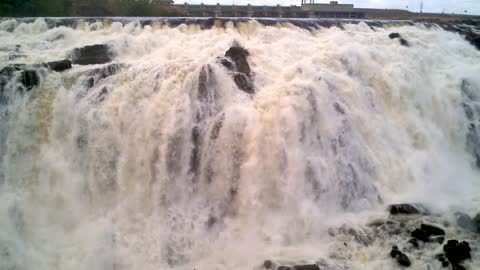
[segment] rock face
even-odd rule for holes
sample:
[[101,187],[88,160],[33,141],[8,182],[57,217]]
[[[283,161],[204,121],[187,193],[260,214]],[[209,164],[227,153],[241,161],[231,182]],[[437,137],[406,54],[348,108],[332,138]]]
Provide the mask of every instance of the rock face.
[[74,64],[86,65],[95,64],[102,64],[106,63],[111,62],[113,58],[113,54],[107,44],[96,44],[94,45],[87,46],[80,48],[75,48],[71,54],[72,62]]
[[468,259],[472,258],[471,257],[470,253],[471,249],[468,242],[464,241],[460,242],[456,240],[449,240],[448,239],[447,244],[446,243],[443,248],[446,257],[454,267],[464,260]]
[[225,58],[220,60],[220,64],[229,70],[232,74],[234,81],[238,88],[249,94],[254,94],[255,90],[252,82],[252,78],[251,69],[247,59],[250,54],[247,50],[242,47],[236,45],[228,49],[225,54],[226,60]]
[[64,59],[64,60],[48,62],[47,65],[47,67],[54,71],[56,71],[58,72],[66,70],[72,68],[72,63],[70,60],[66,59]]

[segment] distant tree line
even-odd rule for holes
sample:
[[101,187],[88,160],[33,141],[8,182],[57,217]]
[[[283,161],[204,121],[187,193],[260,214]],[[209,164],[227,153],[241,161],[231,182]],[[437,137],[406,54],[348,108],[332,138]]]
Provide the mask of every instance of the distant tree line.
[[181,9],[171,6],[154,4],[149,0],[0,0],[0,17],[17,17],[40,16],[181,16],[183,13]]

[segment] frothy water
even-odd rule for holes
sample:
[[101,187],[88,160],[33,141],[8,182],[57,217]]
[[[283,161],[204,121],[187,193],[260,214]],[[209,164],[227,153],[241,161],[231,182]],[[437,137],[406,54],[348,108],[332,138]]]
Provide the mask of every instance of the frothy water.
[[[14,78],[4,84],[0,107],[0,269],[233,269],[260,269],[264,258],[288,262],[316,262],[327,259],[333,269],[390,269],[396,267],[379,244],[363,248],[359,246],[337,247],[327,230],[344,224],[361,227],[371,218],[384,215],[387,204],[398,202],[419,202],[448,216],[459,210],[472,214],[480,209],[480,173],[468,141],[469,125],[480,128],[480,53],[460,36],[437,27],[414,23],[372,26],[364,22],[340,23],[341,27],[304,29],[286,21],[269,26],[247,20],[205,30],[194,24],[166,25],[160,22],[79,22],[73,27],[48,25],[44,18],[33,21],[0,21],[0,58],[5,66],[17,63],[34,64],[66,58],[74,48],[95,44],[108,44],[115,55],[113,64],[78,66],[59,74],[38,66],[40,85],[27,92]],[[229,72],[218,60],[235,43],[247,49],[256,93],[251,95],[239,90]],[[411,44],[408,48],[387,36],[397,31]],[[475,98],[469,97],[462,88],[466,81]],[[465,103],[472,108],[472,118],[465,113]],[[414,269],[428,269],[420,259]],[[470,267],[480,267],[478,259]],[[442,269],[435,264],[429,269]]]

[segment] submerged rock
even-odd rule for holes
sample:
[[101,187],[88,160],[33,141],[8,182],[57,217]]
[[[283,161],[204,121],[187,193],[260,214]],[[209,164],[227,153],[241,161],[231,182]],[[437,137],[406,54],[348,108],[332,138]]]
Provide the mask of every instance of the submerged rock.
[[72,62],[70,61],[71,60],[65,59],[64,60],[48,62],[47,65],[48,69],[49,67],[50,69],[58,72],[66,70],[72,68]]
[[449,240],[448,239],[447,244],[444,245],[443,249],[445,253],[446,258],[447,258],[453,266],[457,265],[464,260],[472,258],[470,253],[471,249],[468,242],[464,241],[460,242],[456,240]]
[[389,38],[392,39],[396,39],[398,38],[400,42],[401,45],[408,47],[409,45],[408,41],[406,39],[402,38],[400,34],[395,32],[390,34],[389,33]]
[[27,91],[31,90],[33,87],[38,86],[40,82],[40,78],[38,74],[35,70],[23,70],[22,72],[21,70],[20,81],[25,87]]
[[398,263],[403,266],[409,267],[411,264],[411,262],[409,258],[406,254],[402,253],[398,256],[397,261]]
[[445,235],[445,231],[443,229],[433,225],[427,224],[421,224],[421,229],[426,232],[430,235],[438,236],[439,235]]
[[75,64],[85,65],[96,64],[102,64],[106,63],[111,62],[113,58],[113,54],[107,44],[96,44],[94,45],[87,46],[80,48],[75,48],[71,54],[72,62]]
[[400,38],[400,34],[395,32],[390,34],[389,35],[390,40],[391,39]]

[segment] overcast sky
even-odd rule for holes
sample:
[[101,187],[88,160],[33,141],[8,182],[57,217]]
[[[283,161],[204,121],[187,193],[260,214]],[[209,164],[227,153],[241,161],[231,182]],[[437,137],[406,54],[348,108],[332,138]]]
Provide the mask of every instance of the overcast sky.
[[[436,12],[455,13],[460,14],[467,10],[467,14],[480,14],[480,0],[423,0],[423,10],[426,12]],[[384,8],[388,8],[405,9],[408,5],[408,10],[418,12],[420,8],[420,4],[421,0],[344,0],[340,0],[339,3],[353,3],[357,7]],[[202,3],[209,4],[214,4],[218,3],[225,4],[231,4],[233,3],[239,5],[245,4],[260,5],[274,5],[278,4],[287,5],[300,5],[301,0],[175,0],[176,5],[186,2],[194,4]],[[330,1],[320,0],[315,0],[316,3],[327,3]]]

